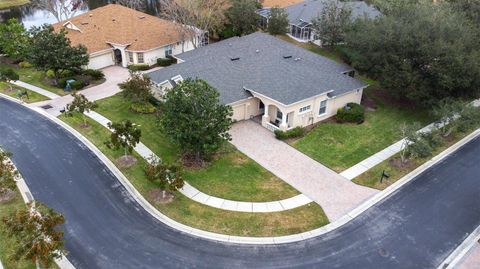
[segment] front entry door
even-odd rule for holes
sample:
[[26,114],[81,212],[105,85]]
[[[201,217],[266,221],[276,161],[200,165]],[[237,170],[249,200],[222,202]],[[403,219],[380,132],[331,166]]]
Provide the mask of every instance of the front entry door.
[[115,64],[118,65],[122,65],[122,54],[120,50],[119,49],[115,49],[114,52]]

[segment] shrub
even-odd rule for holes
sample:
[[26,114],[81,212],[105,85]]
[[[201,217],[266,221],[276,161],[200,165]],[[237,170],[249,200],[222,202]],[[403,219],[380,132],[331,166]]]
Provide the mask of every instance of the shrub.
[[174,63],[175,63],[173,58],[158,58],[157,61],[157,65],[162,66],[168,66],[173,64]]
[[49,78],[54,78],[55,76],[55,74],[53,70],[49,70],[46,72],[46,76]]
[[305,132],[305,129],[301,127],[296,127],[294,128],[286,131],[276,130],[274,132],[277,139],[281,140],[285,140],[290,138],[294,138],[303,136]]
[[145,64],[132,64],[127,66],[128,69],[134,71],[142,71],[149,70],[151,67],[149,65]]
[[23,61],[19,63],[19,67],[22,68],[31,68],[32,66],[33,65],[28,62],[24,61]]
[[134,112],[144,114],[150,114],[156,112],[156,107],[150,103],[148,102],[144,103],[133,103],[131,104],[130,109]]
[[341,123],[348,122],[353,123],[357,123],[359,124],[363,122],[365,117],[365,112],[364,108],[360,105],[356,103],[348,103],[347,105],[339,109],[336,116],[337,122]]
[[79,90],[86,86],[86,84],[83,80],[77,79],[76,81],[70,84],[70,85],[73,91],[74,90]]
[[97,80],[103,79],[105,76],[103,72],[99,70],[89,69],[85,69],[87,70],[83,70],[82,73],[83,75],[90,76],[92,79]]
[[63,70],[59,70],[58,73],[59,78],[63,78],[72,77],[75,73],[74,71],[66,69],[61,69]]
[[432,154],[433,150],[433,149],[426,139],[422,138],[421,138],[416,141],[408,146],[407,153],[408,156],[415,158],[424,158],[428,157]]

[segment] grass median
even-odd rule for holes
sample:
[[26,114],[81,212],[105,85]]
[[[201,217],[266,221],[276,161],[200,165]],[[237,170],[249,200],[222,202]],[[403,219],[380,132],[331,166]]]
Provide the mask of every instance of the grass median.
[[[152,204],[162,213],[179,222],[193,227],[208,231],[226,234],[244,236],[278,236],[298,233],[314,229],[322,226],[328,224],[328,220],[320,206],[313,203],[291,210],[273,213],[245,213],[222,210],[207,206],[193,201],[177,192],[175,200],[168,204]],[[78,114],[71,117],[62,116],[59,118],[76,129],[86,137],[94,144],[113,162],[123,154],[122,150],[110,150],[102,143],[109,138],[109,131],[99,124],[88,118],[88,123],[91,127],[85,128],[78,127],[82,124],[82,119]],[[137,154],[138,163],[130,168],[124,168],[120,169],[122,172],[142,195],[149,201],[148,193],[152,190],[158,187],[155,184],[147,180],[144,174],[145,161]]]
[[0,92],[7,95],[18,99],[18,98],[17,94],[19,90],[23,91],[27,91],[28,97],[24,97],[23,100],[27,103],[33,103],[41,101],[49,100],[50,99],[46,97],[37,93],[23,88],[15,85],[3,82],[0,82]]

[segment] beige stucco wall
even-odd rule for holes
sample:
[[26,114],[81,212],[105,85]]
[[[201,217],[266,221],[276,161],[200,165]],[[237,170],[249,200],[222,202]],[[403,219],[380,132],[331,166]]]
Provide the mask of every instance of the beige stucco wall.
[[[158,58],[165,58],[165,51],[167,47],[168,46],[163,46],[165,47],[162,47],[147,51],[143,52],[144,54],[144,62],[143,64],[152,65],[156,64]],[[178,42],[174,44],[172,44],[172,54],[174,55],[179,54],[183,52],[189,51],[194,49],[193,43],[190,41],[186,41],[182,47],[182,42]],[[138,53],[140,53],[136,51],[132,51],[134,60],[133,62],[130,62],[128,58],[128,52],[129,50],[127,48],[126,53],[126,57],[129,64],[142,64],[138,62]]]

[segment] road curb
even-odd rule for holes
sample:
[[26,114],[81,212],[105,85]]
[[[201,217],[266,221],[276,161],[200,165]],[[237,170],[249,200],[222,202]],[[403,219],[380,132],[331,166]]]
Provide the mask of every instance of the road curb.
[[[77,131],[62,121],[40,108],[23,104],[24,106],[44,116],[53,122],[61,126],[82,142],[106,165],[140,205],[155,218],[165,224],[179,231],[192,235],[206,239],[228,243],[249,244],[277,244],[290,243],[304,240],[319,236],[341,227],[380,201],[386,198],[416,177],[432,166],[438,163],[458,149],[480,135],[480,129],[476,130],[464,138],[414,170],[381,192],[375,195],[339,219],[325,226],[309,231],[293,235],[274,237],[249,237],[233,236],[205,231],[188,226],[175,221],[163,214],[151,205],[134,187],[115,165],[99,150],[86,138]],[[19,101],[7,96],[8,99],[21,104]]]
[[478,226],[452,253],[436,268],[439,269],[452,269],[456,268],[463,259],[468,252],[475,246],[480,239],[480,226]]

